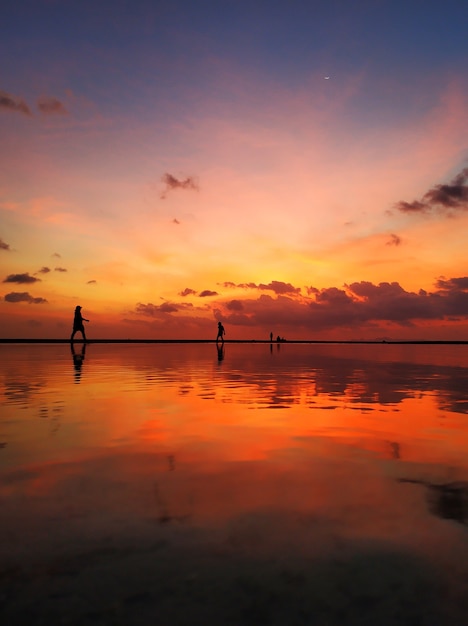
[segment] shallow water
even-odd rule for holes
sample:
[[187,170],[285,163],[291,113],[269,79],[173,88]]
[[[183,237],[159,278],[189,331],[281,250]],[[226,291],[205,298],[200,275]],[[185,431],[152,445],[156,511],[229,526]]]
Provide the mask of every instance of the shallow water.
[[468,624],[468,345],[361,345],[227,344],[219,351],[214,344],[153,344],[149,345],[75,344],[74,354],[67,345],[0,345],[0,481],[1,513],[0,582],[4,582],[0,608],[9,623],[134,624],[189,624],[196,623],[243,624]]

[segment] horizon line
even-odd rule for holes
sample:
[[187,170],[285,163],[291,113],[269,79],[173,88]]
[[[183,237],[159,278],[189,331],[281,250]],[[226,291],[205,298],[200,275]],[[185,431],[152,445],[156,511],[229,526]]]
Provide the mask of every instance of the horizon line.
[[271,344],[282,344],[286,343],[293,344],[380,344],[450,344],[448,345],[468,344],[468,340],[396,340],[389,339],[359,340],[289,340],[283,339],[280,341],[265,339],[231,339],[221,342],[214,339],[121,339],[117,338],[113,339],[92,339],[85,342],[81,339],[70,341],[70,339],[42,338],[0,338],[0,344],[67,344],[71,343],[102,344],[160,344],[193,343],[244,344],[248,343]]

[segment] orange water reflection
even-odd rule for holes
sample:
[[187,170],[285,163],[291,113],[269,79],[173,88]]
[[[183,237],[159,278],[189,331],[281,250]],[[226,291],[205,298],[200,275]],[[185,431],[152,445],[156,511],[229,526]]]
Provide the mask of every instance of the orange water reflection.
[[468,367],[468,349],[464,346],[312,346],[226,345],[222,361],[213,345],[114,346],[90,344],[78,359],[66,346],[1,346],[2,411],[0,437],[2,532],[9,540],[1,555],[3,563],[37,559],[116,541],[150,542],[182,532],[193,538],[209,531],[217,550],[254,554],[336,555],[348,541],[378,542],[423,556],[445,572],[453,585],[460,572],[447,555],[468,554],[466,523],[468,519],[468,392],[464,389]]

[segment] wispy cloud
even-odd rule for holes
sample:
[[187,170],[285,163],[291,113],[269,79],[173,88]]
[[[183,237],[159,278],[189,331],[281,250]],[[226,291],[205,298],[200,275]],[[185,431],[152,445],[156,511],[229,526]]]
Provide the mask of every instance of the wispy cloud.
[[49,273],[52,270],[49,267],[45,266],[43,266],[39,271],[38,269],[38,273],[45,274]]
[[[179,189],[186,190],[193,190],[198,191],[199,187],[198,183],[194,177],[190,176],[184,179],[179,179],[169,173],[165,173],[161,179],[164,185],[164,188],[161,194],[161,199],[166,199],[168,195],[171,191]],[[179,223],[176,219],[174,223]]]
[[151,303],[137,303],[135,307],[135,312],[139,315],[155,318],[164,318],[169,314],[181,312],[190,310],[194,310],[193,304],[185,302],[181,303],[176,303],[166,301],[159,305]]
[[410,202],[402,201],[398,202],[395,206],[398,210],[404,213],[423,214],[433,213],[438,214],[453,215],[453,211],[468,211],[468,168],[464,168],[449,184],[442,184],[436,185],[426,192],[421,199]]
[[39,297],[35,297],[31,296],[28,292],[12,292],[5,295],[3,299],[7,302],[14,303],[26,302],[30,304],[43,304],[49,302],[45,298]]
[[46,97],[44,96],[39,98],[37,102],[37,106],[40,112],[47,115],[67,115],[68,112],[62,102],[57,99],[53,97]]
[[4,240],[0,238],[0,250],[5,250],[9,251],[11,250],[10,245],[3,241]]
[[194,290],[190,288],[185,288],[185,289],[177,294],[183,297],[185,297],[189,295],[195,295],[197,292]]
[[10,111],[17,112],[30,116],[32,114],[30,109],[24,100],[20,98],[7,93],[3,91],[0,91],[0,108],[6,111]]
[[138,303],[135,308],[136,313],[150,317],[156,317],[162,313],[172,313],[178,311],[178,307],[165,301],[162,305],[155,305],[151,303],[144,304],[142,303]]
[[3,281],[3,283],[8,283],[29,284],[34,283],[40,281],[40,279],[30,275],[29,273],[23,273],[19,274],[11,274],[6,277]]
[[63,273],[69,271],[65,268],[61,267],[56,267],[55,266],[54,271]]
[[400,246],[401,244],[401,239],[398,235],[394,234],[392,234],[391,233],[390,238],[386,243],[387,246]]
[[252,282],[246,283],[239,283],[237,284],[229,281],[222,284],[226,288],[237,288],[257,290],[265,290],[272,291],[277,294],[298,294],[302,291],[300,287],[294,287],[291,283],[287,283],[280,281],[276,281],[274,280],[267,284],[261,283],[257,284]]

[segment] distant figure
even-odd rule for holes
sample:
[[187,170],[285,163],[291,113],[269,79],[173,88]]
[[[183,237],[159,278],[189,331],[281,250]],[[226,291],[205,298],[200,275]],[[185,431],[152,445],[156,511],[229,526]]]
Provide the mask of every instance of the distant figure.
[[83,337],[83,341],[87,341],[84,328],[83,321],[90,321],[82,317],[81,310],[82,306],[76,306],[74,316],[73,329],[70,340],[72,343],[76,332],[81,332]]
[[224,343],[224,338],[225,330],[221,322],[218,322],[218,332],[216,340],[217,343],[220,338],[223,343]]
[[278,344],[281,340],[281,337],[278,335],[276,339],[276,341]]
[[273,340],[273,332],[270,332],[270,342],[274,341]]

